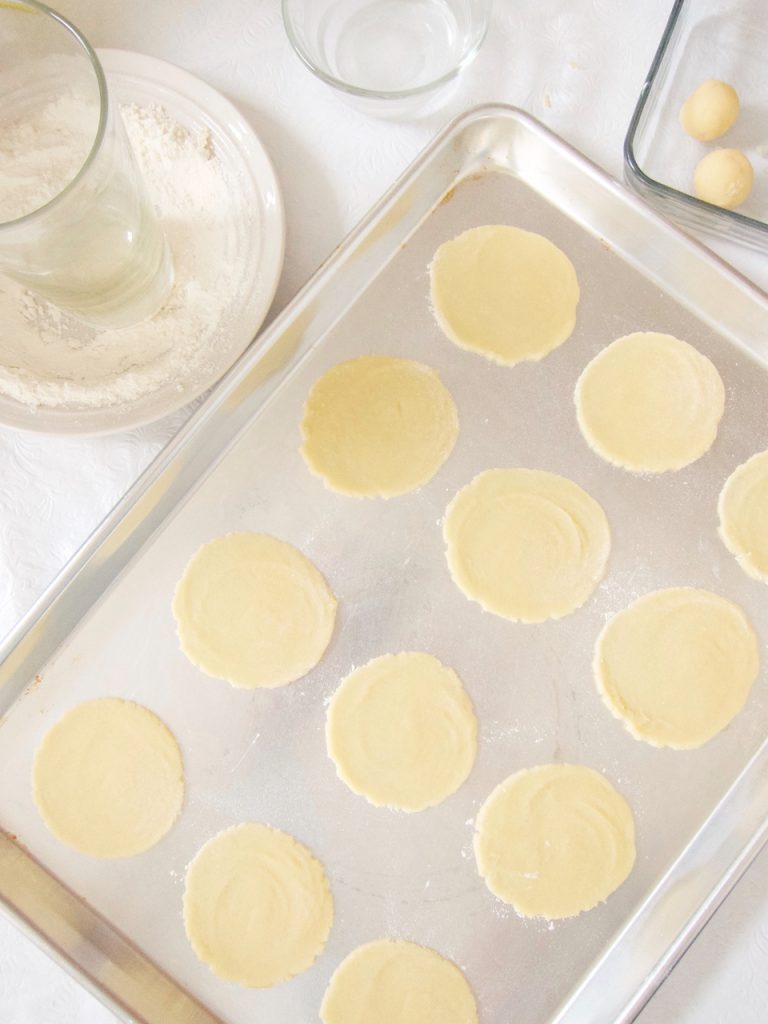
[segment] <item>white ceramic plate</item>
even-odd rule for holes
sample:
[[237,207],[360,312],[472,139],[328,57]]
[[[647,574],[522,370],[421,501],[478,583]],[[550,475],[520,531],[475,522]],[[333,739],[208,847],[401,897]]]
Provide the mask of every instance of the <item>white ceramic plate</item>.
[[232,104],[211,87],[184,70],[156,58],[125,51],[108,49],[99,51],[113,100],[123,104],[161,104],[174,119],[191,131],[209,130],[219,158],[224,161],[230,177],[242,191],[242,206],[248,212],[246,222],[238,225],[237,250],[247,268],[222,320],[223,329],[215,339],[215,348],[203,370],[191,368],[188,374],[136,400],[98,408],[31,408],[7,396],[0,396],[0,424],[48,434],[104,434],[132,428],[159,419],[197,398],[223,376],[254,338],[269,310],[283,265],[285,233],[283,205],[274,169],[263,147],[250,125]]

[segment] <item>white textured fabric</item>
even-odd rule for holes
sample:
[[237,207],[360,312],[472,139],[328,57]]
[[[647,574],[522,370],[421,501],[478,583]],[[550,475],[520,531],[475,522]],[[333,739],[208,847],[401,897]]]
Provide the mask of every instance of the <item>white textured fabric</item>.
[[[671,0],[496,0],[490,35],[475,64],[467,69],[446,106],[423,120],[377,121],[350,107],[344,98],[314,79],[291,52],[282,29],[278,0],[177,0],[53,0],[97,46],[136,50],[175,62],[209,82],[234,101],[253,124],[273,158],[286,200],[288,233],[286,262],[274,309],[283,306],[313,270],[449,118],[480,102],[501,100],[525,108],[616,176],[621,177],[622,142],[629,118],[671,6]],[[47,439],[0,429],[0,633],[11,628],[88,534],[185,420],[189,409],[155,425],[113,437],[90,440]],[[717,1024],[721,1021],[764,1024],[768,996],[768,852],[759,859],[643,1014],[640,1024]],[[111,1024],[113,1016],[0,918],[0,1020],[5,1024]],[[718,250],[763,286],[768,287],[766,260],[723,244]]]

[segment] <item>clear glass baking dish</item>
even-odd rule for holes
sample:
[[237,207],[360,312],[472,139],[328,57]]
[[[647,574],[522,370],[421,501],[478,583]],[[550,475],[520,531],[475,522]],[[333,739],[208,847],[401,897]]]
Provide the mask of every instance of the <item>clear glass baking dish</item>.
[[[629,125],[624,145],[625,177],[628,184],[674,220],[686,227],[745,243],[761,251],[768,251],[768,6],[764,0],[676,0]],[[738,210],[725,210],[698,199],[691,194],[693,173],[698,161],[709,151],[722,147],[742,149],[754,168],[754,187],[747,201]],[[720,79],[732,84],[740,96],[741,108],[736,124],[719,139],[704,144],[686,135],[678,120],[681,105],[703,80]]]

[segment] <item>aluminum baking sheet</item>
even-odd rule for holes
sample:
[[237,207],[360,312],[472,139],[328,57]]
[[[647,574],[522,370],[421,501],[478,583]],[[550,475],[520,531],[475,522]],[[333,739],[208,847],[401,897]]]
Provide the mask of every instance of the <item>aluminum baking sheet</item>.
[[[744,712],[720,735],[696,752],[661,751],[633,740],[602,706],[589,667],[595,639],[608,617],[654,587],[691,585],[710,588],[742,604],[756,626],[766,663],[766,587],[746,577],[717,538],[718,490],[734,466],[768,443],[768,337],[766,300],[529,118],[506,108],[485,108],[463,118],[436,142],[229,377],[6,648],[5,693],[29,683],[7,710],[0,736],[0,823],[41,866],[106,919],[101,927],[167,972],[166,989],[191,995],[226,1024],[314,1022],[330,973],[358,943],[398,935],[434,947],[461,965],[476,994],[483,1024],[546,1022],[640,908],[670,891],[665,874],[760,746],[768,723],[768,681],[764,666]],[[500,466],[535,467],[566,475],[581,484],[606,510],[614,539],[608,572],[591,601],[564,620],[531,626],[510,624],[465,599],[449,578],[441,534],[441,516],[452,496],[480,470]],[[563,923],[525,921],[491,895],[477,874],[472,853],[473,818],[492,787],[516,769],[553,760],[585,763],[603,772],[629,799],[636,815],[638,860],[630,879],[598,909]],[[225,532],[244,529],[269,532],[298,546],[322,570],[340,601],[336,632],[323,662],[304,679],[286,688],[261,692],[236,690],[195,670],[179,651],[170,606],[175,584],[197,546]],[[32,753],[48,728],[77,702],[107,694],[137,700],[158,713],[175,733],[184,754],[188,791],[182,818],[153,850],[124,862],[99,862],[73,852],[49,835],[33,807],[29,781]],[[193,955],[182,928],[181,904],[185,867],[203,842],[225,826],[254,819],[297,835],[327,867],[337,912],[328,945],[311,970],[270,990],[248,990],[220,981]],[[412,816],[372,807],[340,783],[324,746],[324,719],[328,700],[346,672],[379,654],[409,649],[428,650],[458,671],[472,699],[480,722],[479,756],[468,782],[442,805]],[[457,402],[462,430],[455,451],[433,480],[416,493],[387,501],[356,500],[332,493],[308,472],[298,452],[301,409],[311,384],[334,363],[366,352],[408,356],[435,366]],[[689,340],[714,360],[726,384],[728,405],[711,453],[678,473],[646,478],[619,472],[589,452],[576,426],[572,388],[586,361],[617,336],[643,328],[667,331]],[[541,362],[503,369],[454,346],[439,332],[429,308],[427,267],[437,245],[468,227],[502,222],[541,232],[563,249],[575,264],[583,293],[572,339]],[[137,1011],[110,943],[78,925],[74,942],[89,947],[89,963],[59,935],[55,944],[119,1008]],[[636,945],[616,997],[624,1013],[658,959],[659,950]],[[609,1001],[567,1011],[564,1020],[618,1020]],[[687,922],[703,899],[695,879],[677,900]],[[157,1005],[144,1006],[139,1019],[161,1024],[177,1018]]]

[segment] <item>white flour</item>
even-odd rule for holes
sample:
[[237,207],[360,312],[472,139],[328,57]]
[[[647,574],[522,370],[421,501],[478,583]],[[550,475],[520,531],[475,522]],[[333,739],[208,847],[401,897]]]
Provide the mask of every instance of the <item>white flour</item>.
[[[168,302],[153,319],[129,328],[97,332],[7,279],[0,277],[0,393],[33,407],[92,409],[135,402],[163,388],[181,389],[205,377],[215,363],[215,348],[224,331],[246,268],[236,252],[238,228],[246,219],[238,198],[238,192],[206,129],[197,136],[171,118],[162,106],[131,106],[120,108],[128,134],[142,171],[149,196],[162,224],[173,255],[175,282]],[[32,138],[4,138],[4,146],[28,146],[30,173],[38,159]],[[0,191],[7,186],[0,170]]]
[[64,94],[56,100],[39,109],[32,120],[5,125],[0,136],[0,221],[13,220],[41,207],[62,190],[75,176],[85,160],[91,147],[99,114],[98,110],[72,94]]

